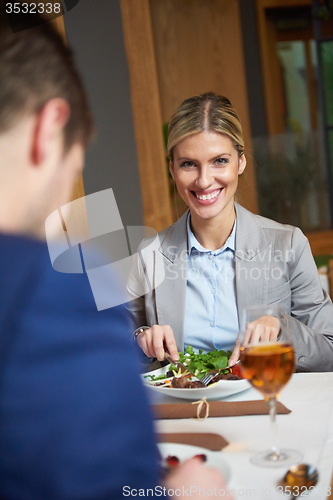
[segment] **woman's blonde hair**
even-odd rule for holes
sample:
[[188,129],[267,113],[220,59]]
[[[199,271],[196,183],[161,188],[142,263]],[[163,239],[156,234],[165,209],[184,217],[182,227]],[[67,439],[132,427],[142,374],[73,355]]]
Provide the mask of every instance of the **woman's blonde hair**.
[[175,146],[184,139],[194,134],[205,131],[210,132],[217,132],[228,136],[237,150],[240,157],[244,151],[244,143],[242,129],[240,121],[230,101],[225,97],[212,92],[208,92],[184,100],[171,118],[169,125],[169,131],[167,149],[171,161],[173,161],[173,151]]

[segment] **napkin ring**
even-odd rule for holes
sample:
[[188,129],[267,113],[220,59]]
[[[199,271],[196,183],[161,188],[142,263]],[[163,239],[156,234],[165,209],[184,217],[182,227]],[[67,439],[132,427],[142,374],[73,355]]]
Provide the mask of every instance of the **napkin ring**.
[[[192,404],[196,404],[198,405],[197,410],[197,415],[195,419],[196,420],[202,421],[209,417],[209,404],[206,399],[206,397],[205,397],[200,400],[195,402],[192,402]],[[203,417],[200,416],[202,410],[204,406],[205,404],[205,413]]]

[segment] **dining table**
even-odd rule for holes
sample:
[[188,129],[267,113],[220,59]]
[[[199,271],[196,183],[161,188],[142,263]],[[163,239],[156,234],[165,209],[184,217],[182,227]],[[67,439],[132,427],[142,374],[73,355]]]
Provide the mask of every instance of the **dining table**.
[[[260,467],[250,462],[250,457],[256,453],[270,448],[273,439],[269,415],[254,415],[230,416],[199,419],[192,418],[174,419],[155,419],[155,428],[157,433],[215,433],[224,437],[230,443],[222,450],[213,452],[219,460],[227,463],[230,469],[230,478],[228,484],[229,498],[260,500],[281,500],[293,497],[287,492],[281,492],[281,481],[289,467],[269,468]],[[316,373],[295,373],[282,391],[279,400],[292,412],[277,415],[278,447],[298,450],[302,455],[301,463],[314,465],[319,473],[319,480],[316,486],[308,493],[307,498],[315,500],[326,500],[331,498],[331,484],[333,465],[333,372],[320,372]],[[155,391],[147,388],[151,404],[158,405],[164,403],[184,403],[189,401],[169,396],[167,387],[162,391]],[[253,386],[241,392],[227,397],[222,401],[257,401],[264,398]]]

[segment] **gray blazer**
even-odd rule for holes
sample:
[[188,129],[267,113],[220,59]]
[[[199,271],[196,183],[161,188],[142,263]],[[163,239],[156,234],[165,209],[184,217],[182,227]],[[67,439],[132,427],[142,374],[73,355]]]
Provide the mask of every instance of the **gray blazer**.
[[[316,266],[312,256],[308,241],[300,229],[288,225],[284,225],[251,213],[239,205],[235,204],[237,222],[236,233],[235,267],[236,277],[236,295],[238,314],[247,306],[265,304],[277,304],[282,306],[287,313],[294,343],[298,371],[333,371],[333,346],[330,335],[333,341],[333,306],[329,297],[322,289]],[[127,306],[133,314],[136,327],[156,324],[171,325],[179,351],[184,349],[183,329],[185,308],[187,261],[188,255],[186,221],[188,210],[176,223],[159,233],[159,240],[148,239],[141,242],[128,283],[128,291],[134,299]]]

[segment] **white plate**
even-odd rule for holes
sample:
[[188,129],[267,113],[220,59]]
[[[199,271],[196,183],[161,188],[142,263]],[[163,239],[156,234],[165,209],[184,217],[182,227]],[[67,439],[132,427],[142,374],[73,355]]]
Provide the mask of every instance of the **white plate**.
[[[236,380],[221,380],[214,385],[203,388],[193,388],[187,389],[157,386],[152,385],[157,382],[149,382],[147,378],[143,378],[145,384],[153,390],[161,394],[162,394],[178,398],[193,400],[199,400],[206,396],[206,400],[222,399],[229,396],[243,391],[251,387],[250,383],[246,379]],[[161,375],[167,373],[170,365],[168,365],[153,371],[149,372],[149,375]],[[142,376],[145,377],[147,373]]]
[[231,471],[230,467],[227,462],[223,460],[221,451],[211,451],[204,448],[182,444],[166,443],[158,443],[158,447],[163,458],[166,459],[170,455],[179,457],[180,463],[188,459],[193,457],[198,454],[205,454],[207,458],[205,465],[219,470],[222,474],[224,478],[226,483],[228,483],[230,479],[231,475]]

